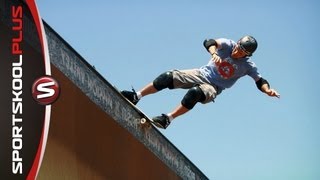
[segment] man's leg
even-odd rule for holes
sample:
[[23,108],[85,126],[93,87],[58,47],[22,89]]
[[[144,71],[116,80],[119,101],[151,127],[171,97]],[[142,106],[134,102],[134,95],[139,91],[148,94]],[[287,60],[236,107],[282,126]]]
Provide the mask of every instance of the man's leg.
[[195,106],[197,102],[203,102],[206,98],[205,94],[199,86],[195,86],[188,90],[188,91],[182,100],[180,105],[178,105],[171,113],[165,114],[160,115],[162,116],[157,116],[152,119],[158,124],[156,125],[164,129],[167,128],[173,119],[186,113],[190,110]]
[[140,91],[141,97],[151,94],[153,94],[159,91],[154,87],[153,83],[150,83],[148,84],[139,91],[136,93],[139,93]]
[[185,107],[181,104],[179,105],[170,113],[167,113],[169,114],[167,115],[172,117],[172,120],[178,117],[179,116],[180,116],[188,112],[190,109],[189,109]]
[[144,96],[155,93],[162,90],[166,88],[168,88],[172,89],[173,87],[173,75],[172,71],[168,71],[168,72],[163,73],[156,78],[153,82],[148,84],[139,91],[138,92],[132,91],[122,91],[121,93],[134,104],[137,104],[140,99]]

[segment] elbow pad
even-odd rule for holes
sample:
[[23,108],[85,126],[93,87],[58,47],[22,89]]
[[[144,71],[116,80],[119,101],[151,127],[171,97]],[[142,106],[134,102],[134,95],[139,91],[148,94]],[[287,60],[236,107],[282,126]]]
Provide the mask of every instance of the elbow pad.
[[217,42],[213,39],[208,39],[204,40],[203,44],[204,46],[207,50],[208,51],[210,50],[208,49],[212,46],[217,46]]
[[256,85],[259,90],[262,91],[262,86],[265,84],[267,84],[270,89],[270,86],[268,82],[268,81],[261,77],[257,82],[256,80]]

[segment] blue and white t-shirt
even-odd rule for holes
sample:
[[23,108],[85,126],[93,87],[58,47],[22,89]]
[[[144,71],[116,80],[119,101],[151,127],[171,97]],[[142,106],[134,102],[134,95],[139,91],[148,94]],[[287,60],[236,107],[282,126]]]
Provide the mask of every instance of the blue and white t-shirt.
[[226,88],[230,88],[240,78],[246,75],[248,75],[254,79],[254,80],[258,80],[261,76],[257,69],[256,65],[251,61],[249,57],[246,57],[238,59],[232,59],[231,54],[233,49],[236,44],[237,43],[229,39],[220,38],[216,40],[222,44],[217,50],[218,57],[219,55],[222,60],[222,64],[216,65],[211,59],[208,64],[200,68],[200,70],[204,76],[208,79],[210,83],[217,86],[222,90]]

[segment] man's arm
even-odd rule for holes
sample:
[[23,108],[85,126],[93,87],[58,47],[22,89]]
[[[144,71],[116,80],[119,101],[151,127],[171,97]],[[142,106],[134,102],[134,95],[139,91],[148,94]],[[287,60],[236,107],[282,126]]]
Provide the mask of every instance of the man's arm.
[[212,55],[216,53],[216,50],[218,46],[218,42],[216,40],[212,39],[205,39],[203,43],[204,46],[208,52]]
[[264,93],[272,97],[275,97],[280,98],[280,94],[274,89],[271,89],[269,84],[268,81],[261,77],[261,78],[256,81],[257,88],[263,92]]
[[204,40],[203,44],[206,49],[211,55],[212,56],[211,60],[215,62],[216,64],[220,64],[222,60],[221,59],[217,54],[216,51],[219,46],[220,48],[220,42],[217,40],[211,39],[207,39],[205,40]]

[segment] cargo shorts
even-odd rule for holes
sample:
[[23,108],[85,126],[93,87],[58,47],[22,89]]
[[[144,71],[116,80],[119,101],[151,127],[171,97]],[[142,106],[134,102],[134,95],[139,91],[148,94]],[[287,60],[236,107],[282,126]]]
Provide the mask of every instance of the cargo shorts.
[[195,86],[199,86],[199,87],[203,92],[205,95],[206,99],[200,103],[204,103],[203,104],[211,102],[216,98],[218,90],[217,86],[210,84],[210,83],[201,73],[199,69],[191,69],[187,70],[172,70],[173,78],[173,89],[180,88],[185,89],[189,89]]

